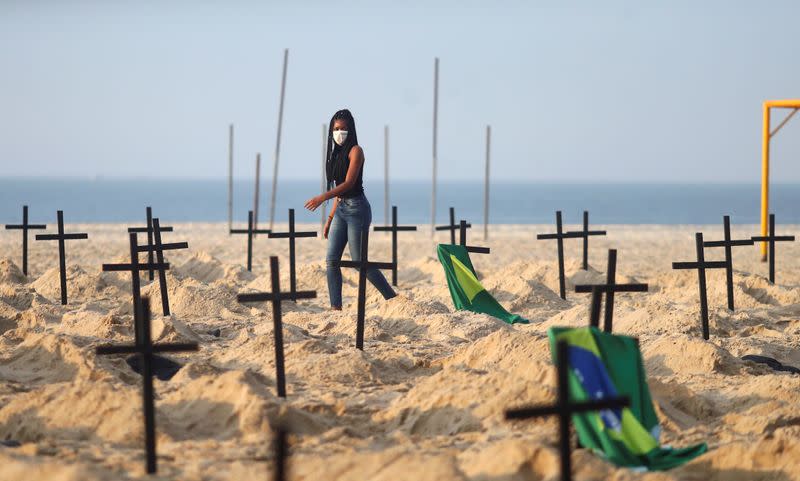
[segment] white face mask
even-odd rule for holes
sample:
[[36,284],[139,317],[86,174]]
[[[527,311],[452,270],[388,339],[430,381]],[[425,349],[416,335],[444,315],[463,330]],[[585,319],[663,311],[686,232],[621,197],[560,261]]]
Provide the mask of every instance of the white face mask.
[[335,141],[337,145],[341,146],[345,141],[347,137],[348,133],[348,131],[340,130],[334,130],[333,133],[333,140]]

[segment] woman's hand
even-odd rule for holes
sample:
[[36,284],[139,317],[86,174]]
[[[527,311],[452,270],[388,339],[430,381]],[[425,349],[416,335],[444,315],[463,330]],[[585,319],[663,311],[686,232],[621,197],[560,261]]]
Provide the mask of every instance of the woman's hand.
[[332,216],[329,216],[325,224],[323,231],[323,235],[325,239],[328,239],[329,232],[332,221]]
[[323,195],[319,195],[312,198],[306,202],[304,206],[310,211],[314,211],[326,200]]

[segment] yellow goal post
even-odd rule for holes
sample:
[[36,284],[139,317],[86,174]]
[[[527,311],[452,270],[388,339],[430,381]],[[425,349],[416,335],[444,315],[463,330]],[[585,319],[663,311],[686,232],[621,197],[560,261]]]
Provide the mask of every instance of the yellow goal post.
[[[769,172],[770,150],[770,141],[778,132],[800,109],[800,99],[788,99],[784,100],[768,100],[763,102],[762,149],[762,177],[761,200],[761,235],[764,236],[768,235],[769,202]],[[786,117],[772,130],[770,125],[771,115],[772,109],[789,109],[790,111]],[[762,261],[766,261],[767,257],[767,243],[762,241],[761,246]]]

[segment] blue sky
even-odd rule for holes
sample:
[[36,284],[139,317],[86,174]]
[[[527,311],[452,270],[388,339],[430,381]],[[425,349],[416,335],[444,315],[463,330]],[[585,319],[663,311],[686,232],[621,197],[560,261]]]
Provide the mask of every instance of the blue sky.
[[[439,174],[442,180],[482,179],[486,124],[492,124],[492,178],[528,181],[596,181],[759,182],[761,103],[766,98],[800,98],[800,64],[797,60],[797,20],[800,9],[797,2],[463,2],[332,1],[280,2],[89,2],[0,0],[0,164],[4,176],[160,177],[223,178],[227,172],[227,128],[232,121],[236,127],[235,176],[251,178],[256,152],[261,152],[264,179],[272,173],[283,49],[290,49],[280,174],[281,178],[319,178],[321,127],[339,107],[352,109],[366,156],[366,175],[374,180],[383,176],[383,126],[390,124],[391,176],[395,179],[430,179],[433,58],[440,57]],[[800,121],[797,117],[773,142],[773,181],[800,182]]]

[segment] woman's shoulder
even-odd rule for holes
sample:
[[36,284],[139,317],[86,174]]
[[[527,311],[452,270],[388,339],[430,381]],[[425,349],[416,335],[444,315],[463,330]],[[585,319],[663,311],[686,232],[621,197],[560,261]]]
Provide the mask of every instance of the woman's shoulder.
[[351,149],[349,155],[352,159],[355,155],[357,157],[359,156],[363,156],[364,154],[363,150],[361,146],[357,144],[355,144]]

